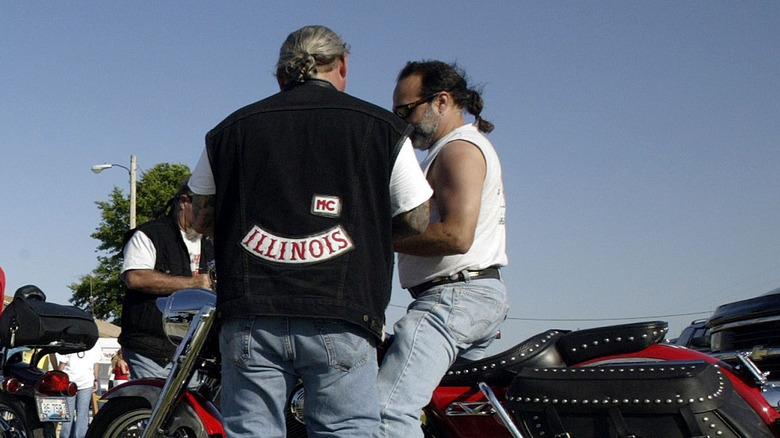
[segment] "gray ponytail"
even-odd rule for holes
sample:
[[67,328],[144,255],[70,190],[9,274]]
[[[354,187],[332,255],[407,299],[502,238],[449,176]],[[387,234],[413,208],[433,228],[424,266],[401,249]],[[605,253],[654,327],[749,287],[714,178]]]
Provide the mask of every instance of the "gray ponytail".
[[289,35],[280,48],[279,57],[276,67],[276,77],[282,85],[294,82],[303,82],[313,77],[318,73],[324,73],[332,70],[340,58],[349,53],[349,46],[335,32],[324,26],[305,26]]

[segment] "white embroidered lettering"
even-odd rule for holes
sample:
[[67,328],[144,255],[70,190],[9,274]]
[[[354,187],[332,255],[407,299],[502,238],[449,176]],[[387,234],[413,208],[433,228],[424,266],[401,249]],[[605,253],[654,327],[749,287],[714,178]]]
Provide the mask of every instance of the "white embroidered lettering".
[[323,233],[302,238],[288,238],[277,236],[257,226],[253,227],[245,236],[240,245],[251,254],[262,259],[274,262],[283,263],[300,264],[321,262],[339,256],[352,249],[354,245],[343,227],[339,225]]

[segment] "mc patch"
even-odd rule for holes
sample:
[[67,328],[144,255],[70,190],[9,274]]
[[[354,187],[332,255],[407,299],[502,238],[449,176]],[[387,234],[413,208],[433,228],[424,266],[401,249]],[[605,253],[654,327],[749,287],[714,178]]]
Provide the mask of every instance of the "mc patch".
[[312,198],[311,213],[318,216],[335,217],[339,217],[341,212],[342,206],[340,198],[335,196],[319,195],[315,194]]

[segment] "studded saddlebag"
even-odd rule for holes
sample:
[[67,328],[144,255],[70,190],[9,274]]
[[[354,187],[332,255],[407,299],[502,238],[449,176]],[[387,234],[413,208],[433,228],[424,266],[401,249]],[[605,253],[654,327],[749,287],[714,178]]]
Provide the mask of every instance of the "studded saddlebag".
[[522,369],[513,381],[507,394],[507,405],[524,436],[536,438],[628,438],[773,437],[759,417],[735,391],[728,378],[717,366],[701,361],[689,362],[630,364],[577,368]]

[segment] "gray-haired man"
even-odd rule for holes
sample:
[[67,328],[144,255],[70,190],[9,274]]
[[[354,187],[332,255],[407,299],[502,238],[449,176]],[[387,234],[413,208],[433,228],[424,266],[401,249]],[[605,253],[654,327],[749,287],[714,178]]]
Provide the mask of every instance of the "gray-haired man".
[[195,228],[214,237],[219,286],[217,307],[223,322],[220,339],[223,369],[223,418],[228,437],[285,437],[284,406],[292,387],[300,377],[306,392],[306,426],[310,437],[368,437],[379,424],[376,343],[384,334],[384,312],[390,298],[393,263],[392,240],[422,232],[428,220],[427,201],[431,193],[413,153],[404,122],[387,111],[345,94],[348,48],[338,35],[323,26],[308,26],[291,33],[281,48],[276,74],[282,92],[238,110],[207,134],[205,151],[190,181],[195,197]]

